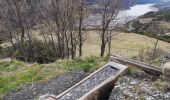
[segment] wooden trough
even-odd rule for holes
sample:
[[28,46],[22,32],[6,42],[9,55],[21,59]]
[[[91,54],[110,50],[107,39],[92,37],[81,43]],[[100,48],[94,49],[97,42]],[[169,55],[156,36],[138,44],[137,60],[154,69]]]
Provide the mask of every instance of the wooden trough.
[[[81,81],[72,87],[60,94],[61,95],[55,96],[47,96],[49,97],[45,99],[48,100],[103,100],[101,96],[102,95],[108,91],[108,90],[112,90],[114,86],[115,81],[116,81],[119,76],[126,72],[127,66],[123,65],[114,62],[110,62],[104,66],[91,74]],[[87,85],[87,88],[84,88],[84,86]],[[91,86],[89,85],[94,84]],[[82,86],[83,88],[81,88]],[[84,91],[85,90],[87,91]]]
[[[114,84],[118,77],[124,73],[125,73],[128,67],[127,66],[130,66],[136,67],[150,74],[158,76],[163,74],[160,68],[138,61],[115,55],[114,55],[110,57],[110,62],[101,68],[91,74],[81,81],[75,85],[57,96],[53,95],[49,95],[44,97],[46,98],[42,100],[104,100],[104,99],[103,95],[107,95],[107,91],[111,91],[114,87]],[[89,85],[93,84],[92,85],[92,86]],[[128,65],[126,66],[124,65]],[[84,88],[81,88],[82,87]]]
[[150,65],[136,60],[129,59],[125,57],[114,55],[110,57],[110,61],[112,61],[126,65],[127,65],[131,66],[136,67],[146,72],[146,73],[158,76],[162,75],[162,71],[161,68],[159,68],[155,66]]

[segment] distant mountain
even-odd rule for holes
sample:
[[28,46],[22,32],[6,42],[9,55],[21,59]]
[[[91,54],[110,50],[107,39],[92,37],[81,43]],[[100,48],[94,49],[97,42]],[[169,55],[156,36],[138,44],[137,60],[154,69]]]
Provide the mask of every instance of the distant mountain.
[[[170,0],[123,0],[124,2],[124,4],[129,4],[129,2],[135,4],[141,4],[154,3],[159,3],[165,1],[170,1]],[[97,0],[85,0],[88,2],[92,3],[96,3]]]
[[154,3],[159,3],[163,1],[161,0],[133,0],[137,2],[137,4],[141,4]]
[[156,4],[155,7],[156,7],[161,10],[164,11],[168,11],[166,10],[170,11],[170,0],[164,0],[164,2]]
[[170,2],[170,0],[161,0],[164,2]]
[[[170,1],[170,0],[123,0],[123,8],[126,9],[127,9],[132,6],[138,4],[142,4],[155,3],[160,3],[166,1]],[[97,2],[97,0],[87,0],[85,1],[89,4],[96,4]]]

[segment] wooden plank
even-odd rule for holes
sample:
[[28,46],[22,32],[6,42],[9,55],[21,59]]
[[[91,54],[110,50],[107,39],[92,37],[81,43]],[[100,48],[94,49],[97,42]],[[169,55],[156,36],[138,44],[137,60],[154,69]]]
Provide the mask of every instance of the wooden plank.
[[[93,73],[78,83],[72,87],[62,93],[56,97],[56,100],[61,100],[59,99],[64,100],[60,98],[64,97],[67,93],[68,93],[73,90],[75,89],[75,91],[77,87],[82,84],[86,81],[91,78],[95,75],[102,71],[103,70],[108,67],[111,67],[118,72],[115,73],[117,74],[109,77],[100,84],[97,86],[91,89],[88,93],[84,94],[81,98],[78,99],[83,100],[95,100],[96,97],[100,97],[99,96],[103,91],[104,90],[111,88],[113,88],[115,82],[119,75],[120,76],[124,71],[125,73],[125,71],[128,67],[124,65],[119,64],[114,62],[110,62],[104,66]],[[70,96],[72,96],[71,94]]]
[[116,61],[123,64],[133,66],[138,68],[141,69],[147,73],[158,76],[162,75],[162,71],[161,68],[159,68],[155,66],[150,65],[136,60],[128,59],[128,58],[115,55],[114,55],[110,57],[110,61]]
[[100,95],[101,95],[109,89],[113,89],[114,88],[114,84],[120,75],[121,75],[126,72],[126,71],[128,67],[114,62],[110,65],[113,66],[115,67],[113,68],[117,68],[120,69],[116,75],[111,77],[110,77],[101,84],[93,89],[89,92],[79,99],[80,100],[100,100],[98,99],[102,100],[100,99]]

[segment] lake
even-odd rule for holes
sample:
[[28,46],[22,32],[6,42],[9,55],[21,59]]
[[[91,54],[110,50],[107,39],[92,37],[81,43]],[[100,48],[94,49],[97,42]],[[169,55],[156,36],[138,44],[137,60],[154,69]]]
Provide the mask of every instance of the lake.
[[[141,5],[137,5],[130,7],[130,9],[122,11],[120,11],[115,21],[112,21],[111,25],[123,24],[127,22],[128,21],[138,18],[138,17],[143,15],[151,11],[158,11],[159,9],[155,7],[154,6],[153,8],[154,4],[139,4]],[[90,15],[88,18],[87,17],[84,21],[85,26],[92,26],[90,27],[94,26],[97,26],[101,24],[101,18],[100,14],[92,14],[94,15]]]
[[125,12],[128,16],[137,17],[138,17],[152,11],[158,11],[158,8],[152,7],[155,5],[153,4],[145,4],[141,5],[136,5],[132,7],[131,6],[129,10],[122,11],[121,14],[123,12],[124,13]]

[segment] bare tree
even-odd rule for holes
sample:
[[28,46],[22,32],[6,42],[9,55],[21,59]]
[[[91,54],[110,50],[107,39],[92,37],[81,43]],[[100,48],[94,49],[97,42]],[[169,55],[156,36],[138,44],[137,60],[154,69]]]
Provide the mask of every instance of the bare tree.
[[[166,21],[165,23],[165,17],[164,17],[162,22],[160,24],[158,21],[154,21],[152,25],[152,30],[157,30],[157,34],[155,35],[156,41],[154,44],[153,53],[153,58],[152,56],[153,60],[157,55],[157,48],[159,41],[159,37],[162,37],[164,35],[166,28],[165,30],[165,25]],[[155,13],[156,13],[156,12],[155,11]],[[164,13],[165,13],[165,12],[164,11]],[[155,24],[157,25],[154,25]],[[157,27],[154,27],[155,26]]]
[[110,32],[106,34],[109,34],[107,38],[109,39],[107,39],[108,41],[107,40],[108,45],[108,55],[111,55],[111,47],[112,41],[115,37],[115,36],[119,34],[119,33],[115,31],[114,33],[113,29],[112,29],[107,32]]
[[[76,0],[70,0],[68,3],[67,0],[51,0],[51,4],[50,2],[49,6],[43,5],[42,7],[41,14],[43,17],[43,24],[50,27],[52,33],[54,33],[54,35],[50,37],[57,37],[55,38],[54,39],[54,48],[56,52],[56,56],[57,56],[60,58],[65,58],[65,57],[69,58],[71,54],[71,58],[74,59],[76,56],[77,45],[80,44],[82,48],[83,39],[82,34],[83,34],[82,30],[83,12],[83,8],[79,9],[78,8],[80,2]],[[80,26],[77,31],[76,25],[77,19],[78,17],[79,25],[77,26]],[[83,2],[84,4],[83,0],[81,3]],[[80,12],[77,11],[81,10],[80,11]],[[80,40],[81,42],[81,43],[79,42]],[[56,41],[58,42],[55,42]]]
[[99,33],[101,38],[101,51],[100,56],[104,56],[106,45],[108,42],[108,38],[110,34],[110,33],[106,31],[108,31],[110,26],[111,26],[111,23],[115,20],[117,16],[119,11],[121,10],[121,6],[122,2],[121,0],[98,0],[97,4],[101,7],[99,7],[100,9],[99,13],[101,17],[101,32]]
[[[9,39],[11,43],[14,48],[19,50],[23,55],[28,55],[32,56],[32,52],[27,50],[28,49],[24,46],[24,42],[25,40],[29,40],[29,44],[30,48],[32,44],[31,42],[33,38],[32,35],[32,31],[31,31],[34,25],[34,22],[36,18],[37,14],[36,9],[32,10],[30,6],[26,1],[27,0],[20,1],[22,0],[1,0],[0,3],[0,21],[1,26],[3,26],[8,34],[9,34]],[[28,54],[25,53],[28,51]]]
[[[156,42],[154,42],[153,54],[152,58],[154,59],[157,55],[157,49],[159,41],[159,37],[162,37],[165,32],[165,21],[162,22],[160,26],[159,24],[156,20],[156,22],[153,22],[156,24],[157,28],[155,28],[159,31],[158,32],[155,37],[156,38]],[[155,29],[153,28],[152,26],[153,30]]]
[[78,32],[79,46],[79,57],[83,56],[82,55],[82,50],[83,42],[84,38],[83,40],[83,35],[84,35],[82,31],[83,31],[83,21],[85,14],[86,10],[85,12],[85,6],[84,8],[85,4],[85,0],[79,0],[77,1],[78,5],[77,3],[78,7],[78,24],[79,22],[78,27]]

